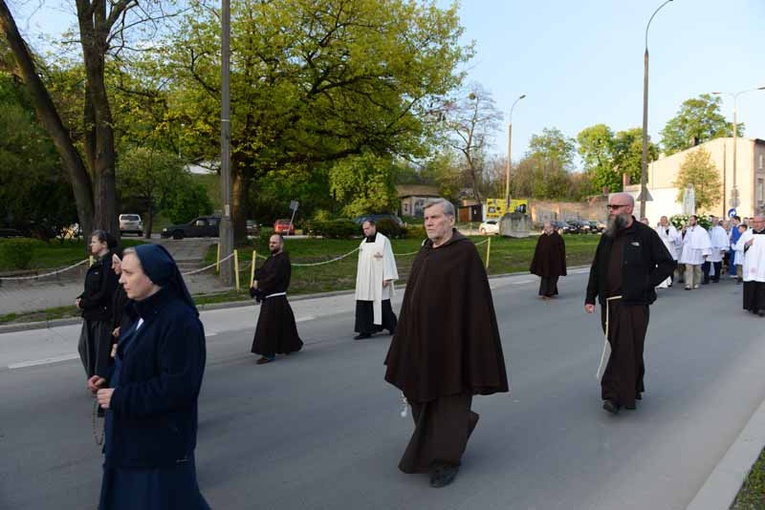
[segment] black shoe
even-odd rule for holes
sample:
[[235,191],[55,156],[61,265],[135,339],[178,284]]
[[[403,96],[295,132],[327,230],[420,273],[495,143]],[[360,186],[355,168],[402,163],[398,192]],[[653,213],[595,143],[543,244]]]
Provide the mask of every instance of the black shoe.
[[635,397],[635,400],[642,400],[642,395],[641,393],[637,393]]
[[430,486],[436,488],[444,487],[451,484],[454,480],[459,470],[459,466],[439,462],[434,464],[431,470]]
[[624,408],[628,410],[636,410],[636,404],[634,403],[630,405],[625,405]]
[[757,311],[757,315],[760,317],[765,317],[765,310],[763,310],[761,309]]
[[604,400],[603,403],[603,409],[612,414],[617,414],[619,410],[619,405],[614,402],[615,401],[609,400]]
[[352,338],[355,340],[360,340],[370,338],[372,335],[369,333],[360,333]]

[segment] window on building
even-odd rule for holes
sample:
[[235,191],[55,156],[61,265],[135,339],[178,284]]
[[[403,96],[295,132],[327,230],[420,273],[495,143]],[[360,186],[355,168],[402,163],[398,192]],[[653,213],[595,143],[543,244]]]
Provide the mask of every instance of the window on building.
[[762,170],[764,167],[764,165],[765,155],[761,154],[759,154],[758,163],[758,169]]
[[763,179],[758,179],[757,182],[756,194],[756,198],[758,203],[762,202],[765,197],[764,196],[764,190],[763,188],[765,187]]

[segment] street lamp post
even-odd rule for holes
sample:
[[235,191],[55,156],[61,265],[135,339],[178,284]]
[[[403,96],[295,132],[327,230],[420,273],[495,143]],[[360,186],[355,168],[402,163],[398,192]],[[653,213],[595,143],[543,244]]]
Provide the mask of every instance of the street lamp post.
[[505,213],[509,215],[510,201],[510,196],[509,192],[510,184],[511,160],[512,129],[512,118],[513,110],[518,102],[526,97],[526,95],[522,94],[514,101],[510,109],[508,129],[508,144],[507,153],[505,197]]
[[667,0],[654,11],[647,24],[645,31],[644,73],[643,88],[643,111],[642,144],[641,179],[641,189],[639,198],[640,202],[640,217],[646,217],[646,201],[648,193],[646,184],[647,178],[648,140],[648,86],[649,66],[648,33],[651,22],[658,12],[666,5],[673,0]]
[[[727,95],[733,98],[733,164],[733,175],[730,202],[730,207],[735,208],[739,206],[737,183],[737,129],[737,99],[739,95],[760,90],[765,90],[765,86],[761,86],[761,87],[739,91],[735,93],[721,92],[711,92],[715,95]],[[722,200],[726,200],[724,196]]]

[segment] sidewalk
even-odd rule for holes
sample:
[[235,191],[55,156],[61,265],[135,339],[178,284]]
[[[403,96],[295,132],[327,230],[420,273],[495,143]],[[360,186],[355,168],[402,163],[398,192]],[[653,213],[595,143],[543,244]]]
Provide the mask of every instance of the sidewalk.
[[[82,292],[85,273],[85,264],[64,273],[32,279],[3,281],[0,287],[0,314],[18,313],[74,305],[75,298]],[[162,239],[151,239],[150,241],[165,246],[174,257],[182,272],[188,272],[202,267],[205,254],[211,245],[218,241],[214,238],[176,240]],[[184,279],[192,294],[212,293],[230,289],[211,270],[191,275],[185,275]],[[249,279],[249,267],[247,277]]]

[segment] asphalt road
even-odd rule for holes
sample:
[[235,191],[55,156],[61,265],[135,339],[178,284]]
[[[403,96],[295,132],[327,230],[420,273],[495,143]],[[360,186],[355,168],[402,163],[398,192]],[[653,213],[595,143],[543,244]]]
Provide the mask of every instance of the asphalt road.
[[[474,408],[482,417],[471,439],[456,483],[444,489],[430,489],[426,475],[404,475],[396,467],[413,427],[410,418],[402,419],[399,393],[383,381],[383,360],[391,337],[380,336],[364,341],[352,341],[352,296],[292,302],[306,346],[301,353],[258,367],[249,350],[257,309],[252,307],[205,312],[203,316],[208,336],[208,363],[201,397],[197,463],[200,488],[215,509],[617,509],[684,509],[765,397],[763,320],[745,314],[740,308],[740,287],[727,280],[689,293],[679,288],[665,289],[652,309],[646,353],[646,393],[637,410],[610,416],[601,409],[596,371],[602,343],[597,315],[587,316],[583,310],[584,274],[575,274],[561,280],[561,298],[548,303],[535,299],[537,280],[527,275],[491,280],[511,381],[511,394],[474,398]],[[75,354],[78,327],[0,334],[0,509],[95,509],[100,486],[101,458],[91,427],[92,400],[84,389],[84,375]]]

